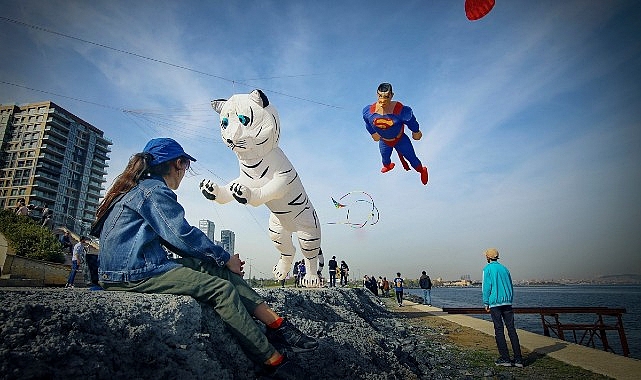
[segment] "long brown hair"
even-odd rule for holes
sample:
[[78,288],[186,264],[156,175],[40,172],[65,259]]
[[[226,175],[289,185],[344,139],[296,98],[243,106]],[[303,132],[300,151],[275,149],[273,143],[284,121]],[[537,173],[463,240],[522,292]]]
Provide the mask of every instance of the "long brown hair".
[[[137,153],[132,156],[123,172],[119,175],[116,178],[97,209],[96,220],[99,220],[110,208],[112,203],[119,195],[128,193],[133,188],[138,185],[141,179],[148,177],[153,174],[163,176],[170,172],[171,165],[176,159],[164,162],[160,164],[150,167],[149,164],[153,160],[153,156],[148,153]],[[178,161],[183,158],[177,158]]]

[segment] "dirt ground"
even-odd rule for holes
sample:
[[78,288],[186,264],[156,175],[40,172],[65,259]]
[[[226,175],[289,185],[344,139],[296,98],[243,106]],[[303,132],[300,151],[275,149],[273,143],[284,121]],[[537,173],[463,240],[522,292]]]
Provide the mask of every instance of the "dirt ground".
[[[494,361],[497,357],[497,351],[494,337],[470,328],[459,325],[444,319],[419,310],[410,306],[398,307],[392,299],[383,300],[387,308],[392,312],[403,318],[409,324],[416,327],[416,331],[421,331],[421,327],[441,332],[436,337],[443,344],[452,344],[462,351],[469,364],[483,368],[487,368],[487,378],[496,379],[533,379],[542,380],[563,379],[602,380],[611,378],[588,371],[582,368],[569,365],[541,354],[523,350],[525,368],[506,368],[493,366]],[[430,339],[435,339],[433,333]]]

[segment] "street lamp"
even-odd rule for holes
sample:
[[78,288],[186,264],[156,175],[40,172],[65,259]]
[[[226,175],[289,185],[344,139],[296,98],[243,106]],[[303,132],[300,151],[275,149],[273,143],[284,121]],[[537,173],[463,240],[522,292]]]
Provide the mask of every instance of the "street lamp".
[[252,280],[252,273],[251,275],[252,267],[252,262],[250,262],[254,259],[248,257],[247,260],[249,263],[249,282],[251,287],[253,285]]

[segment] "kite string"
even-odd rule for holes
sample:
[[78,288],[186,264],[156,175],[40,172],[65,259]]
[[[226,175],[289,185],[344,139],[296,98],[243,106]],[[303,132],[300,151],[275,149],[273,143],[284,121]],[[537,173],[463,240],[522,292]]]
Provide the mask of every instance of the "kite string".
[[[380,216],[379,209],[375,206],[373,198],[367,192],[361,191],[352,191],[340,197],[338,202],[333,197],[331,198],[334,205],[337,209],[346,208],[346,218],[342,221],[325,223],[328,224],[343,224],[348,225],[353,228],[362,228],[367,225],[373,225],[379,222]],[[350,204],[360,203],[359,202],[370,204],[372,206],[368,217],[362,222],[357,223],[350,220]],[[366,195],[368,199],[358,198],[351,202],[346,202],[342,200],[355,194],[362,194]]]

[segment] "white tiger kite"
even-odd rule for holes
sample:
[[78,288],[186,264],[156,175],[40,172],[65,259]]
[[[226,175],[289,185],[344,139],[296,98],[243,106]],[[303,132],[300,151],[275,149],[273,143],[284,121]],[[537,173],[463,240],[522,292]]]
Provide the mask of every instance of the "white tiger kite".
[[264,204],[270,209],[269,228],[270,238],[281,254],[278,262],[273,269],[276,280],[284,280],[291,269],[296,250],[292,241],[292,234],[296,232],[305,261],[306,274],[302,281],[303,287],[320,287],[319,277],[324,263],[321,247],[321,228],[316,212],[306,193],[298,174],[287,157],[278,146],[280,134],[280,122],[278,113],[261,90],[255,90],[248,94],[236,94],[227,100],[215,100],[211,102],[212,106],[220,115],[220,127],[222,139],[237,155],[240,167],[240,176],[223,187],[209,180],[203,180],[200,184],[201,191],[206,198],[222,204],[235,200],[240,203],[255,206]]

